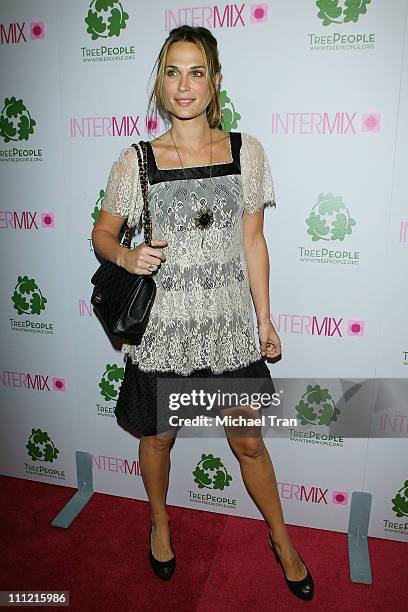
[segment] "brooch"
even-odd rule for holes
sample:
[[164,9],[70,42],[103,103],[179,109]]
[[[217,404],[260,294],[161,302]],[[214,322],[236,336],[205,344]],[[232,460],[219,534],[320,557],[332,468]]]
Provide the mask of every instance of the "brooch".
[[203,228],[203,229],[208,227],[212,224],[214,220],[212,211],[209,209],[203,209],[195,216],[194,217],[194,221],[197,228]]
[[[204,229],[208,227],[213,223],[214,219],[213,214],[211,210],[207,208],[200,211],[194,216],[194,220],[196,228]],[[201,242],[201,248],[203,247],[204,237],[204,233]]]

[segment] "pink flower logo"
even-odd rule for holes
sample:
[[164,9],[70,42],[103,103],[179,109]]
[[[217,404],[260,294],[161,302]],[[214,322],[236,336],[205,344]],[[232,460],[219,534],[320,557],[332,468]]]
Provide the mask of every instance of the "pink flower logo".
[[365,326],[365,322],[361,320],[349,320],[347,326],[347,334],[351,336],[364,336]]
[[254,4],[250,5],[250,23],[260,23],[268,21],[268,5],[264,3],[260,4]]
[[362,132],[379,132],[381,128],[381,113],[367,113],[362,115]]
[[332,493],[332,503],[335,504],[340,505],[344,505],[344,506],[348,505],[349,495],[347,492],[334,490]]
[[160,122],[158,117],[157,119],[152,116],[153,117],[146,117],[145,121],[147,130],[152,133],[156,133],[160,128]]
[[43,39],[45,36],[45,23],[43,22],[30,22],[30,37],[32,40],[36,40]]
[[41,215],[41,227],[45,229],[53,229],[55,225],[55,220],[54,213],[50,212],[42,212]]
[[55,391],[62,392],[65,392],[66,388],[66,383],[64,378],[61,378],[57,377],[59,378],[54,378],[52,379],[54,392]]

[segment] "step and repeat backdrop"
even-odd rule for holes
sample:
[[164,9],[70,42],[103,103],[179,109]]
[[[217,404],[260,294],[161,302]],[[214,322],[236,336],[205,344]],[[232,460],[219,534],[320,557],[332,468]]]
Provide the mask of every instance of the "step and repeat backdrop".
[[[73,0],[69,2],[2,0],[0,7],[0,124],[1,348],[0,367],[1,471],[4,475],[76,487],[75,450],[91,453],[95,491],[146,500],[138,458],[138,439],[118,427],[113,411],[123,375],[123,355],[105,334],[90,305],[90,277],[99,265],[92,248],[91,231],[98,217],[112,163],[132,142],[157,136],[169,127],[147,119],[147,98],[154,80],[153,65],[169,30],[185,23],[209,28],[218,39],[223,78],[220,92],[224,130],[251,133],[263,143],[272,170],[278,207],[265,209],[265,231],[270,257],[270,310],[282,343],[282,360],[268,366],[285,402],[285,414],[298,419],[298,427],[267,431],[264,438],[273,461],[286,522],[347,533],[352,491],[368,491],[372,496],[369,536],[406,541],[408,534],[408,449],[407,445],[408,301],[406,275],[408,260],[407,162],[408,154],[408,89],[407,0],[310,0],[231,3],[117,0]],[[173,448],[168,504],[263,519],[243,485],[238,463],[224,437],[180,435]],[[357,425],[343,435],[345,423]]]

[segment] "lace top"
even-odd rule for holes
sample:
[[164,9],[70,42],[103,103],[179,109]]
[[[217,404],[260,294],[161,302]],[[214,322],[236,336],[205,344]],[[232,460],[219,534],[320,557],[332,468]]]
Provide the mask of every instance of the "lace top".
[[[209,165],[182,168],[161,169],[157,166],[152,147],[148,142],[148,198],[152,221],[152,239],[165,239],[169,243],[164,249],[166,260],[153,275],[157,286],[157,292],[145,333],[139,346],[123,344],[123,350],[142,371],[172,371],[186,376],[196,369],[208,368],[217,373],[246,366],[260,358],[255,337],[251,298],[243,239],[242,215],[244,211],[252,216],[262,210],[265,205],[276,206],[271,171],[262,144],[253,136],[239,132],[230,132],[230,161],[218,164]],[[143,206],[137,155],[133,146],[121,151],[119,158],[112,166],[101,209],[126,218],[130,227],[138,226]],[[202,216],[203,211],[207,211],[207,223]],[[201,225],[196,222],[201,215]]]

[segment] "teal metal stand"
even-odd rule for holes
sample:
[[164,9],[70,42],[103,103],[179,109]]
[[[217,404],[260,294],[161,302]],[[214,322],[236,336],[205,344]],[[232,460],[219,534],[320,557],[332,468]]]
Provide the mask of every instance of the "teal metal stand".
[[371,584],[372,580],[367,537],[372,497],[371,493],[357,491],[353,491],[349,518],[348,535],[349,566],[351,581],[360,583]]
[[76,451],[76,460],[77,474],[78,490],[74,495],[51,522],[52,526],[67,528],[73,521],[87,503],[94,493],[93,483],[92,464],[91,456],[88,452],[80,451]]

